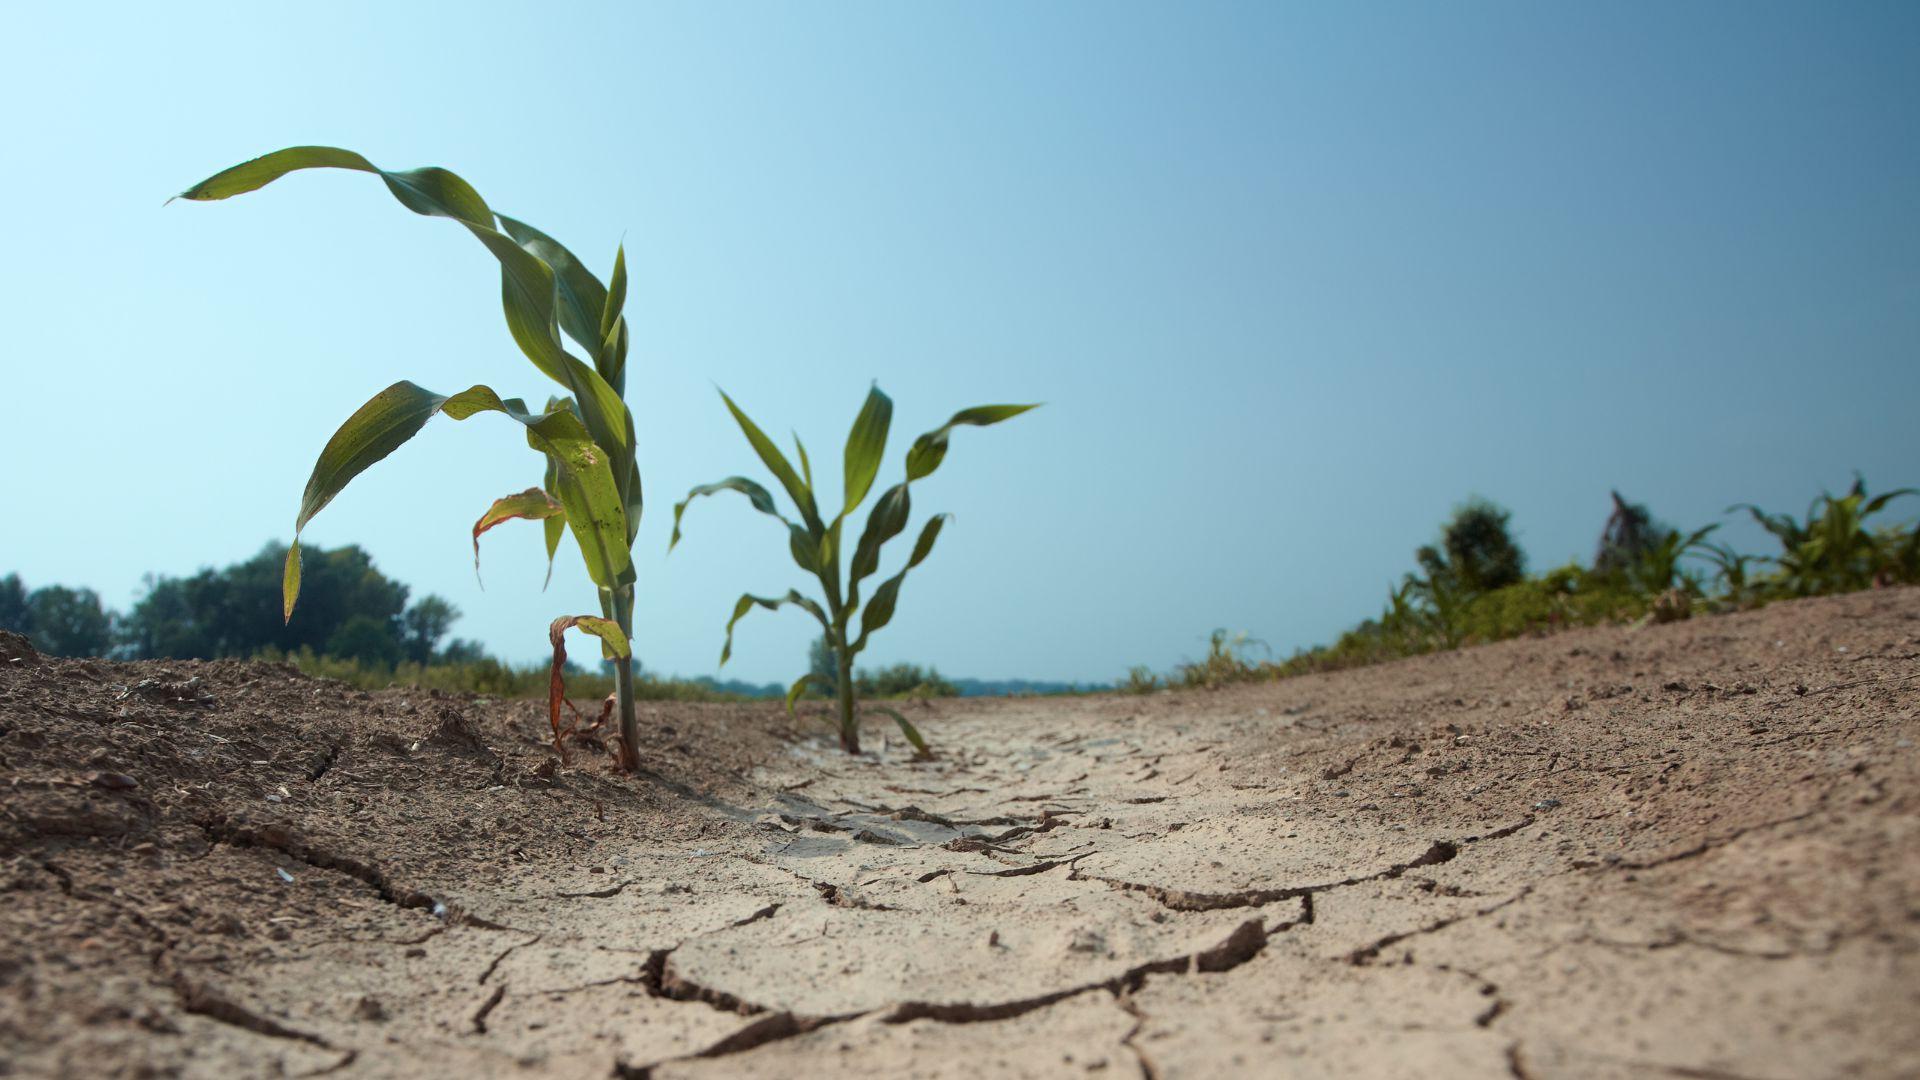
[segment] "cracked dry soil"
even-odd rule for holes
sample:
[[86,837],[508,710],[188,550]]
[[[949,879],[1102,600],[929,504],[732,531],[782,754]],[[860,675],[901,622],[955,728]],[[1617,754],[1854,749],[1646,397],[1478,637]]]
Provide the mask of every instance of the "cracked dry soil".
[[929,703],[915,716],[943,756],[916,764],[897,742],[860,761],[831,750],[817,717],[791,724],[777,706],[650,706],[642,776],[615,776],[590,746],[556,769],[544,744],[542,706],[399,691],[365,694],[268,664],[56,662],[0,639],[0,1073],[34,1076],[1147,1076],[1779,1077],[1920,1075],[1920,801],[1920,590],[1902,588],[1657,627],[1589,630],[1222,692]]

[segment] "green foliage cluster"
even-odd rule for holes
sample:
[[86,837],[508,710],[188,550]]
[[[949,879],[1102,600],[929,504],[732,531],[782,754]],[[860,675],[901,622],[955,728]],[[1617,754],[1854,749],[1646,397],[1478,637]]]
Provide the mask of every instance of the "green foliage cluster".
[[309,603],[290,621],[280,615],[280,545],[271,543],[253,558],[218,570],[209,568],[186,578],[147,577],[147,591],[125,615],[106,609],[94,591],[49,584],[28,593],[16,573],[0,580],[0,627],[29,635],[43,652],[61,656],[109,656],[121,659],[210,659],[304,652],[343,658],[372,667],[473,661],[481,656],[477,644],[456,640],[440,645],[460,612],[443,598],[429,595],[409,603],[409,587],[382,575],[358,546],[308,550]]
[[[288,662],[308,674],[375,690],[397,685],[507,697],[539,698],[550,693],[549,664],[513,665],[486,654],[476,642],[446,637],[460,612],[434,594],[409,602],[410,587],[383,575],[361,547],[306,548],[303,603],[290,621],[280,618],[282,546],[272,542],[247,561],[181,578],[149,576],[146,594],[124,615],[105,609],[93,591],[52,585],[28,592],[16,573],[0,579],[0,628],[27,634],[42,652],[60,656],[108,656],[119,659],[257,659]],[[706,679],[676,679],[640,673],[634,681],[635,700],[731,701],[779,696],[783,687]],[[599,664],[593,669],[570,663],[566,673],[575,696],[603,697],[613,691],[614,675]]]
[[349,659],[373,668],[477,659],[479,647],[459,640],[440,646],[460,612],[441,597],[429,595],[409,603],[410,587],[383,575],[360,546],[306,549],[304,603],[290,620],[282,617],[282,546],[271,543],[248,560],[218,570],[209,568],[185,578],[149,577],[147,592],[120,621],[120,641],[125,655],[132,658],[210,658],[249,657],[270,651],[285,655],[303,652]]
[[[1213,688],[1230,683],[1362,666],[1419,654],[1579,626],[1686,617],[1698,609],[1712,612],[1750,608],[1776,599],[1846,592],[1876,586],[1920,583],[1920,524],[1875,524],[1892,500],[1919,493],[1908,487],[1872,496],[1859,476],[1845,495],[1819,495],[1800,519],[1741,503],[1727,513],[1746,512],[1776,539],[1780,550],[1773,554],[1742,553],[1708,540],[1717,523],[1686,533],[1660,523],[1643,507],[1616,493],[1591,566],[1572,563],[1527,577],[1524,555],[1508,530],[1508,512],[1477,498],[1460,506],[1443,528],[1441,539],[1415,552],[1422,573],[1409,573],[1390,591],[1382,612],[1344,633],[1333,644],[1300,651],[1282,661],[1252,659],[1245,636],[1215,630],[1205,659],[1180,665],[1165,686]],[[1162,684],[1146,667],[1135,667],[1120,684],[1122,690],[1145,694]]]
[[[290,654],[270,649],[258,654],[257,659],[288,662],[310,676],[337,680],[364,690],[409,686],[452,693],[470,693],[505,698],[545,698],[549,692],[550,668],[545,662],[518,666],[485,655],[474,659],[443,659],[428,663],[408,661],[388,666],[347,657],[324,655],[306,648]],[[780,687],[663,677],[637,671],[632,686],[636,701],[738,702],[778,696]],[[609,671],[590,671],[572,664],[567,673],[569,693],[577,698],[603,698],[615,691],[615,678]]]
[[80,657],[108,655],[114,644],[114,620],[94,591],[57,585],[42,586],[29,592],[17,573],[0,579],[0,629],[31,636],[40,650],[55,655]]

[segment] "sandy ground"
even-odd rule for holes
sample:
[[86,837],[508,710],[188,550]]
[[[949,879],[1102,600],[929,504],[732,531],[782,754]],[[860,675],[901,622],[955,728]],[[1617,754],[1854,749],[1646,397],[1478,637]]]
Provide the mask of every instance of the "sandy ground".
[[941,759],[919,764],[876,726],[865,736],[881,753],[852,761],[829,746],[819,717],[788,721],[775,706],[650,706],[642,777],[616,777],[590,746],[557,769],[543,745],[543,707],[397,691],[367,695],[266,664],[124,664],[45,660],[0,640],[0,1072],[23,1076],[1004,1077],[1439,1076],[1744,1078],[1920,1075],[1920,589],[1803,602],[1667,626],[1587,631],[1228,691],[912,705]]

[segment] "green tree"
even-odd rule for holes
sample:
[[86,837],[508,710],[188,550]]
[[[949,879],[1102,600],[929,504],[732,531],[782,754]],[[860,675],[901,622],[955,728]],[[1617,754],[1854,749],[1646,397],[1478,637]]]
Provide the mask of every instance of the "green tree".
[[1512,537],[1509,526],[1510,512],[1485,499],[1475,497],[1456,508],[1443,530],[1439,544],[1419,547],[1415,555],[1433,588],[1471,595],[1490,591],[1520,582],[1525,576],[1525,555]]
[[28,599],[28,620],[36,647],[49,654],[74,657],[104,655],[113,643],[111,619],[94,590],[52,585],[34,590]]
[[365,614],[357,614],[348,618],[329,638],[324,653],[336,657],[355,660],[367,665],[391,668],[403,657],[402,645],[395,633],[392,621]]
[[401,616],[401,646],[407,660],[423,664],[429,663],[435,658],[440,640],[445,637],[461,614],[455,606],[438,596],[429,595],[413,602]]
[[0,629],[23,634],[31,634],[27,591],[17,573],[0,578]]
[[[308,548],[304,562],[304,601],[291,620],[282,619],[282,547],[272,542],[249,560],[217,570],[209,568],[187,578],[149,578],[147,592],[124,619],[122,639],[134,656],[154,658],[247,657],[269,648],[291,653],[304,649],[327,654],[335,637],[349,621],[360,615],[385,626],[395,654],[402,653],[409,588],[380,574],[367,553],[355,545],[332,549]],[[444,632],[457,612],[431,596],[415,607],[426,606],[412,633]]]

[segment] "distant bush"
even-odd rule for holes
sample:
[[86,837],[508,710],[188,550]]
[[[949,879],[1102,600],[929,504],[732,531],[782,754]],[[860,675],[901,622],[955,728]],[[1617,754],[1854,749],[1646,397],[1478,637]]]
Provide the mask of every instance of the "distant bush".
[[[399,686],[410,686],[452,693],[470,693],[503,698],[544,699],[548,694],[550,665],[544,661],[518,667],[487,656],[468,662],[419,664],[410,660],[387,666],[358,659],[320,654],[306,648],[291,654],[265,649],[256,659],[288,662],[308,675],[340,681],[367,691]],[[635,700],[664,701],[733,702],[774,697],[780,692],[777,686],[722,689],[708,680],[688,680],[658,677],[642,672],[634,679]],[[614,691],[613,674],[569,664],[567,671],[567,696],[579,699],[602,699]]]
[[[1626,501],[1617,491],[1590,569],[1573,562],[1530,578],[1521,572],[1526,559],[1507,531],[1508,512],[1479,498],[1462,505],[1444,527],[1441,541],[1415,552],[1422,574],[1406,573],[1378,617],[1363,621],[1329,645],[1302,650],[1282,661],[1255,661],[1245,655],[1248,638],[1215,631],[1204,660],[1183,664],[1168,684],[1194,688],[1344,669],[1473,644],[1541,634],[1569,627],[1688,617],[1694,610],[1736,610],[1782,598],[1838,593],[1882,585],[1920,583],[1920,525],[1874,523],[1892,500],[1920,493],[1906,488],[1871,496],[1859,477],[1845,496],[1824,494],[1813,501],[1804,520],[1743,504],[1728,511],[1745,510],[1781,543],[1780,555],[1750,555],[1707,541],[1717,524],[1686,533],[1659,523],[1644,506]],[[1120,689],[1144,693],[1156,684],[1147,667],[1137,667]]]
[[98,595],[91,589],[76,589],[58,585],[43,586],[29,592],[16,573],[0,579],[0,628],[29,636],[40,651],[56,656],[85,657],[107,655],[113,644],[113,616],[104,608]]
[[854,682],[858,697],[881,699],[957,697],[960,693],[959,688],[941,676],[936,668],[923,668],[916,664],[902,662],[875,670],[861,669],[856,672]]

